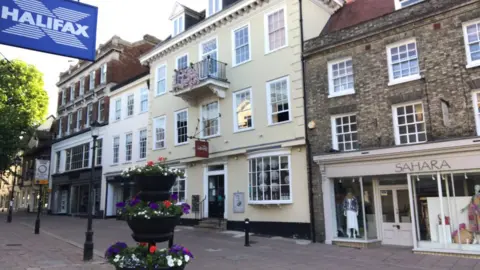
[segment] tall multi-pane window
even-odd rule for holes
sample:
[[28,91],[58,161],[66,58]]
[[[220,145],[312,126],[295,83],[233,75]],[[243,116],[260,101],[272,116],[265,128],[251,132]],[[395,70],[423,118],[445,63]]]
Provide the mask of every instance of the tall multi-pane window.
[[178,17],[174,19],[173,20],[173,28],[174,26],[173,32],[173,36],[175,36],[183,32],[185,27],[185,17],[183,14]]
[[82,119],[83,113],[83,109],[81,109],[77,111],[77,116],[76,129],[79,130],[80,130],[81,126]]
[[98,166],[102,164],[102,157],[103,143],[103,139],[98,139],[97,141],[96,158],[96,165]]
[[187,110],[183,110],[175,113],[175,144],[180,144],[187,143],[188,141],[188,112]]
[[250,39],[249,35],[250,29],[249,24],[238,29],[233,31],[233,44],[234,48],[233,61],[234,65],[238,65],[245,62],[249,61],[251,59],[250,56],[251,55],[250,50]]
[[290,114],[289,81],[289,77],[284,77],[267,83],[267,95],[269,124],[274,124],[289,121],[291,120]]
[[419,70],[419,65],[417,47],[416,42],[413,38],[412,40],[405,41],[391,45],[387,46],[387,51],[389,67],[389,72],[390,84],[412,80],[416,79],[420,79]]
[[99,100],[98,105],[98,117],[97,121],[99,122],[103,121],[104,117],[105,103],[105,99],[103,98]]
[[121,99],[117,99],[115,102],[115,120],[120,120],[121,118]]
[[172,194],[176,194],[179,202],[185,202],[186,200],[186,178],[187,180],[186,170],[183,168],[179,168],[178,170],[184,173],[182,177],[178,176],[175,182],[170,191]]
[[87,143],[85,144],[79,145],[72,148],[66,150],[66,163],[65,165],[66,171],[79,169],[86,168],[89,166],[89,155],[90,145],[91,144]]
[[119,163],[119,159],[120,141],[120,137],[117,136],[113,138],[113,163],[115,164]]
[[65,87],[62,91],[62,105],[65,105],[66,103],[66,91]]
[[73,101],[75,98],[75,84],[72,84],[70,87],[70,101]]
[[60,171],[61,154],[61,152],[59,151],[57,151],[55,157],[56,155],[55,160],[55,173],[59,173]]
[[222,0],[209,0],[208,4],[207,13],[207,17],[212,15],[218,12],[222,9],[222,4],[223,4]]
[[253,128],[252,102],[251,89],[244,90],[233,93],[234,97],[234,131],[240,131],[247,130]]
[[475,111],[475,120],[476,124],[477,136],[480,136],[480,92],[476,91],[477,92],[473,92],[473,97],[472,97],[474,109]]
[[71,133],[71,129],[73,124],[73,117],[72,113],[69,113],[68,115],[67,130],[67,134],[70,134]]
[[426,133],[426,129],[424,115],[423,107],[422,103],[415,103],[411,104],[399,105],[393,107],[393,113],[395,129],[395,139],[397,145],[419,143],[427,141]]
[[162,65],[157,68],[156,77],[156,95],[160,95],[165,93],[166,91],[166,66],[164,65]]
[[79,95],[82,96],[83,96],[85,91],[85,78],[83,77],[80,78]]
[[263,203],[267,202],[276,203],[280,203],[284,202],[287,203],[291,201],[291,190],[290,167],[290,157],[287,155],[282,155],[278,156],[273,156],[257,157],[249,159],[249,203]]
[[131,161],[132,159],[132,153],[133,135],[134,134],[130,133],[126,135],[125,142],[125,160],[127,161]]
[[285,13],[284,9],[281,9],[270,13],[266,15],[266,30],[267,37],[265,38],[266,42],[266,52],[270,52],[284,47],[287,45],[287,35],[285,19]]
[[101,68],[101,72],[100,83],[102,84],[106,83],[107,79],[107,63],[106,63],[104,64],[103,64]]
[[177,58],[177,61],[176,66],[177,70],[181,70],[187,68],[188,66],[188,56],[187,54]]
[[480,65],[480,20],[464,24],[464,33],[465,43],[467,54],[467,67],[474,67]]
[[206,137],[215,136],[220,134],[219,119],[219,107],[218,100],[214,102],[208,104],[202,105],[201,110],[201,131],[202,137]]
[[153,128],[154,132],[154,149],[160,149],[166,147],[165,140],[166,131],[165,133],[166,124],[166,116],[161,116],[163,117],[159,117],[155,118],[153,122],[154,126]]
[[341,116],[333,116],[331,121],[332,131],[332,145],[334,149],[341,151],[350,151],[358,149],[357,126],[357,122],[356,115],[345,115]]
[[92,90],[95,88],[95,70],[91,72],[90,75],[89,85],[89,89]]
[[91,122],[93,113],[93,107],[92,103],[91,103],[87,105],[87,118],[85,124],[85,126],[89,126]]
[[146,158],[147,148],[147,131],[146,129],[139,131],[139,157],[140,159],[144,159]]
[[144,88],[142,88],[140,92],[140,108],[141,112],[145,112],[148,111],[148,89]]
[[354,76],[352,64],[352,59],[350,58],[338,60],[328,63],[329,88],[329,97],[337,96],[341,95],[352,94],[354,93]]
[[132,94],[127,97],[127,116],[132,116],[134,113],[134,95]]
[[72,154],[71,149],[68,149],[64,152],[66,152],[65,167],[65,171],[70,171],[71,169],[71,157],[72,159],[71,154]]

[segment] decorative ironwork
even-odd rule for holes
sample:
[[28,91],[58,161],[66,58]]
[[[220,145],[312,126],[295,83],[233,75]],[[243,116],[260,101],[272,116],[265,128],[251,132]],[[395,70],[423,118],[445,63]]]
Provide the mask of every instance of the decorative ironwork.
[[205,80],[210,79],[215,79],[221,81],[227,81],[226,74],[226,63],[221,62],[209,57],[201,61],[194,64],[193,63],[188,67],[180,70],[176,70],[173,79],[173,92],[181,91],[186,89],[190,89],[199,84]]

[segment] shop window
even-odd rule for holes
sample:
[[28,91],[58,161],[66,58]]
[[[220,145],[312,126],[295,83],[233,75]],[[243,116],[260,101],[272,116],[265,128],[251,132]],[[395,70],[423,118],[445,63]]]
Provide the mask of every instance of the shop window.
[[249,159],[249,199],[250,203],[274,203],[291,202],[290,166],[290,157],[286,155],[279,156],[268,156]]

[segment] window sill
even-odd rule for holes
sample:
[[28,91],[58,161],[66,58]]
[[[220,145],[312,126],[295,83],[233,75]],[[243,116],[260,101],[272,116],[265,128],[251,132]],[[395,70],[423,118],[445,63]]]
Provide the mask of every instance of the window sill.
[[143,114],[148,113],[148,109],[147,111],[143,111],[138,113],[138,115],[142,115]]
[[424,142],[409,143],[405,143],[401,144],[403,143],[397,143],[396,141],[396,146],[403,146],[414,145],[427,143],[429,141],[422,141]]
[[128,161],[123,163],[121,164],[124,165],[132,164],[132,161]]
[[270,51],[266,50],[265,55],[268,55],[283,49],[288,47],[288,44],[285,44],[284,46],[274,49]]
[[478,61],[471,62],[468,64],[466,66],[467,69],[478,67],[480,67],[480,60],[476,60]]
[[213,139],[211,138],[221,137],[221,134],[216,134],[218,135],[204,136],[200,137],[200,139]]
[[180,146],[188,145],[189,143],[189,141],[182,143],[175,143],[174,147],[175,145],[175,147]]
[[161,150],[165,150],[166,148],[167,147],[163,147],[161,148],[152,148],[153,151]]
[[163,92],[165,93],[162,93],[158,94],[160,93],[155,93],[155,96],[154,97],[156,98],[164,95],[168,92]]
[[341,92],[335,93],[330,93],[328,96],[328,98],[331,98],[343,96],[355,94],[355,90],[353,89],[349,89],[351,90],[346,90]]
[[143,159],[139,159],[135,162],[139,163],[137,162],[142,162],[146,161],[146,158],[141,158]]
[[248,63],[252,61],[252,59],[249,59],[245,61],[237,64],[232,64],[232,68],[234,68],[240,66],[241,66]]
[[414,75],[398,79],[394,80],[391,80],[388,84],[388,86],[391,86],[408,82],[421,79],[422,77],[418,74],[416,75]]
[[112,167],[120,166],[119,165],[118,163],[117,163],[109,165]]
[[282,205],[291,204],[294,202],[291,200],[283,200],[279,201],[248,201],[248,204],[251,205]]
[[250,131],[254,130],[254,127],[250,127],[250,128],[241,129],[237,130],[234,130],[234,133],[241,133]]
[[269,128],[271,126],[276,126],[284,124],[291,123],[292,121],[293,120],[290,120],[281,122],[274,123],[270,123],[268,124]]

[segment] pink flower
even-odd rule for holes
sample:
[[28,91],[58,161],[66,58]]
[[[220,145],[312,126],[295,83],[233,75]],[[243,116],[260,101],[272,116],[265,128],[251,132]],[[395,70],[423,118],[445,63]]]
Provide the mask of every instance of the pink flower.
[[147,164],[147,166],[153,166],[154,164],[154,162],[152,161],[148,161]]
[[158,161],[163,162],[167,159],[164,157],[160,157],[159,156]]

